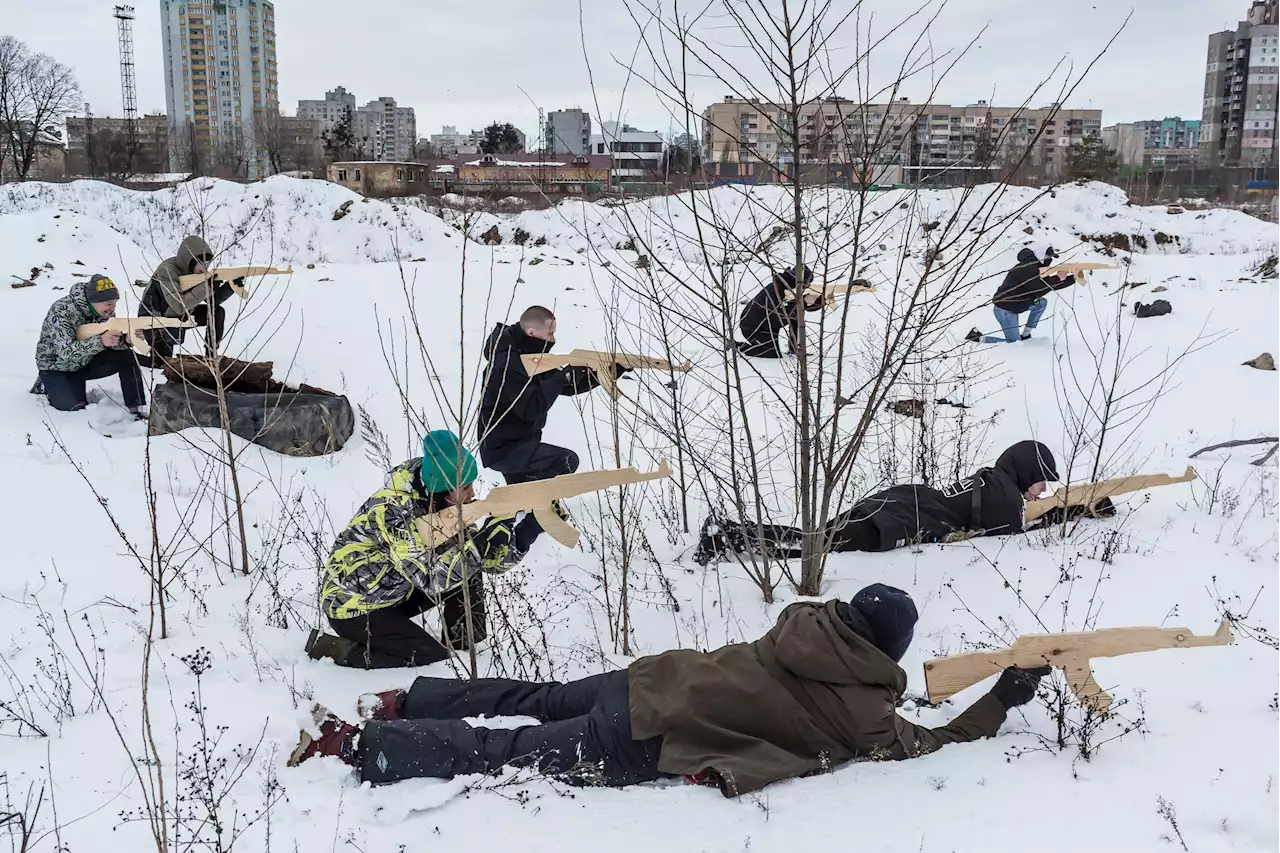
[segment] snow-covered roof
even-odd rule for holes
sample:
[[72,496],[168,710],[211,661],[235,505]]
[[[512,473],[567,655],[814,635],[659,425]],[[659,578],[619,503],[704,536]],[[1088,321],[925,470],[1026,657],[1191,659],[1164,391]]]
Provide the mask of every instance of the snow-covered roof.
[[470,166],[491,165],[513,167],[563,167],[571,164],[560,162],[529,160],[521,161],[494,159],[487,160],[482,158],[480,159],[466,162],[465,165]]

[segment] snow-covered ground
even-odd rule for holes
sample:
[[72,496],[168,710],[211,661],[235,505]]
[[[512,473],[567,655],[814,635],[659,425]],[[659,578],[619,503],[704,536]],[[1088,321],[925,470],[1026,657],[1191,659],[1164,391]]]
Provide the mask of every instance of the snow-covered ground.
[[[329,183],[278,178],[246,186],[203,180],[148,194],[91,182],[0,187],[0,250],[6,276],[43,268],[33,287],[3,291],[9,331],[0,341],[0,448],[7,487],[0,496],[8,550],[0,591],[0,794],[18,805],[44,791],[35,850],[149,850],[147,743],[160,760],[171,831],[186,840],[201,815],[198,700],[210,737],[223,847],[248,850],[785,850],[800,844],[888,851],[1178,849],[1274,851],[1278,845],[1277,651],[1254,632],[1277,633],[1277,464],[1249,465],[1265,447],[1187,456],[1205,444],[1277,433],[1277,376],[1240,363],[1279,346],[1277,280],[1254,278],[1255,265],[1278,251],[1276,227],[1236,212],[1131,207],[1114,187],[1067,187],[1048,198],[1018,187],[996,204],[1009,220],[973,260],[975,278],[999,275],[1024,243],[1050,243],[1074,259],[1122,264],[1056,296],[1039,335],[1018,347],[961,347],[959,367],[931,380],[926,365],[903,378],[904,395],[928,389],[970,408],[930,410],[940,468],[968,471],[1014,441],[1035,436],[1061,452],[1069,443],[1063,415],[1102,374],[1091,354],[1124,340],[1120,388],[1143,406],[1107,443],[1108,474],[1199,469],[1202,481],[1125,498],[1118,518],[1084,523],[1069,536],[1035,534],[831,558],[825,595],[846,597],[874,580],[910,590],[922,612],[914,646],[903,661],[913,695],[923,694],[922,662],[938,654],[1031,632],[1134,625],[1184,626],[1209,634],[1225,608],[1247,617],[1234,646],[1096,660],[1096,677],[1123,705],[1090,739],[1095,749],[1086,761],[1038,702],[1012,714],[1001,736],[904,763],[858,763],[731,801],[712,789],[665,784],[622,790],[572,789],[521,774],[363,788],[334,760],[283,767],[312,700],[351,716],[359,692],[408,684],[411,671],[355,672],[308,660],[301,647],[317,616],[315,555],[383,478],[376,442],[359,435],[333,457],[294,460],[248,445],[240,456],[252,573],[242,578],[217,487],[226,475],[208,462],[218,437],[194,431],[150,439],[121,413],[118,384],[106,379],[87,413],[57,413],[30,394],[35,339],[49,302],[96,271],[124,282],[144,278],[184,235],[200,227],[224,260],[294,265],[293,277],[263,280],[250,301],[227,303],[238,322],[227,352],[275,362],[277,375],[346,393],[386,435],[394,463],[412,454],[420,429],[406,416],[395,376],[422,421],[457,428],[443,409],[473,406],[481,340],[491,326],[538,302],[557,311],[561,347],[656,349],[653,307],[635,289],[650,280],[680,305],[724,261],[739,298],[758,288],[765,258],[786,263],[787,241],[770,238],[786,201],[775,188],[735,189],[609,207],[578,202],[504,216],[453,212],[449,223],[412,205],[367,200]],[[619,604],[617,547],[592,498],[569,502],[585,534],[583,550],[570,552],[544,537],[520,568],[498,582],[512,626],[498,629],[480,670],[566,679],[627,663],[610,625]],[[757,638],[795,594],[784,581],[768,606],[737,564],[696,567],[671,488],[654,489],[635,507],[648,542],[628,568],[633,654]],[[859,268],[881,291],[850,306],[849,339],[878,323],[898,256],[918,265],[929,245],[924,223],[945,220],[961,201],[956,191],[879,194],[866,214],[876,245],[858,252]],[[780,522],[795,516],[784,398],[794,364],[768,364],[744,378],[743,392],[765,450],[764,492]],[[645,466],[676,453],[660,427],[671,396],[659,376],[627,378],[621,461]],[[681,383],[693,441],[713,443],[728,414],[714,392],[719,356],[716,342],[687,325],[671,335],[696,368]],[[575,449],[591,467],[615,465],[609,406],[600,392],[556,406],[545,438]],[[144,460],[149,451],[160,545],[170,557],[166,633],[152,651],[145,730],[141,689],[150,584],[137,557],[152,550]],[[915,472],[918,422],[886,412],[858,472],[866,485]],[[844,199],[818,194],[805,201],[811,232],[839,246],[850,230]],[[973,325],[990,330],[987,281],[946,332],[954,343]],[[902,712],[924,724],[942,724],[986,688],[975,687],[937,709],[908,704]],[[1127,308],[1160,285],[1175,311],[1136,321]],[[1126,234],[1134,251],[1106,255],[1086,237]],[[707,494],[689,490],[693,533],[707,512]],[[654,276],[637,275],[637,250],[647,243]],[[1073,473],[1080,480],[1092,459],[1086,447]],[[504,244],[479,242],[495,224]]]

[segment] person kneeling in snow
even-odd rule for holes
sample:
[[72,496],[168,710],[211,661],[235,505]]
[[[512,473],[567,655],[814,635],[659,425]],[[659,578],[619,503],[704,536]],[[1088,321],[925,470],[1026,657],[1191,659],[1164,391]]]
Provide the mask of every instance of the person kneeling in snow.
[[[438,429],[423,438],[423,458],[407,461],[390,472],[386,486],[368,498],[335,542],[325,567],[320,603],[337,637],[313,629],[305,648],[312,659],[329,658],[340,665],[368,669],[426,665],[449,658],[450,650],[464,649],[486,638],[482,572],[504,572],[520,562],[537,532],[530,527],[531,515],[513,527],[511,519],[494,519],[470,527],[463,547],[454,538],[434,549],[427,547],[413,520],[475,499],[476,461],[452,432]],[[439,604],[442,608],[445,645],[427,633],[412,618]],[[468,634],[468,602],[471,622]]]
[[119,294],[112,280],[104,275],[94,275],[85,283],[74,286],[69,294],[55,301],[46,315],[36,347],[36,362],[40,376],[32,392],[45,394],[50,406],[63,412],[87,408],[86,381],[118,374],[125,406],[129,412],[139,417],[146,398],[140,370],[124,336],[110,331],[81,340],[77,339],[78,326],[105,321],[115,315]]
[[[805,288],[813,281],[813,272],[803,265],[798,276],[795,268],[789,268],[777,275],[744,307],[740,315],[739,326],[746,342],[733,342],[734,348],[747,357],[781,358],[783,354],[779,346],[778,333],[786,326],[789,353],[794,354],[800,331],[798,306],[795,294],[798,287]],[[823,308],[822,295],[806,295],[803,299],[804,311],[814,311]]]
[[[207,272],[213,260],[213,251],[202,238],[192,235],[182,240],[175,255],[163,261],[156,267],[140,301],[140,314],[160,317],[188,319],[205,328],[206,355],[216,357],[225,330],[226,312],[222,305],[233,293],[231,283],[208,281],[185,290],[181,287],[180,276]],[[144,330],[143,335],[152,349],[152,355],[138,358],[145,367],[161,367],[163,359],[173,357],[175,347],[185,341],[185,329],[181,328]],[[234,282],[240,287],[245,281],[241,278]]]
[[[496,771],[503,766],[527,767],[578,784],[621,786],[674,777],[717,785],[726,797],[749,793],[779,780],[821,773],[854,758],[903,759],[926,754],[944,745],[996,735],[1009,709],[1029,702],[1047,668],[1004,670],[991,691],[949,724],[935,729],[914,725],[895,712],[908,680],[898,664],[911,642],[918,611],[907,592],[876,583],[860,591],[851,601],[803,602],[789,605],[769,632],[756,642],[731,644],[708,653],[690,649],[673,650],[637,660],[625,670],[596,675],[567,684],[491,679],[469,680],[418,678],[408,690],[362,696],[357,708],[367,721],[359,726],[348,724],[318,705],[313,711],[320,737],[303,732],[289,760],[291,766],[316,756],[335,756],[358,770],[362,781],[379,784],[420,777],[443,778]],[[480,716],[534,716],[541,724],[511,729],[472,727],[461,718]]]
[[[1003,452],[993,467],[979,469],[973,476],[938,490],[921,484],[896,485],[862,499],[827,522],[823,532],[828,551],[887,551],[910,544],[947,541],[978,535],[999,535],[1022,532],[1024,501],[1037,499],[1047,491],[1047,482],[1059,479],[1052,451],[1038,441],[1018,441]],[[767,551],[776,557],[791,558],[801,556],[800,529],[785,526],[720,520],[713,517],[706,521],[693,559],[704,566],[723,554]]]
[[[1013,343],[1029,339],[1047,308],[1047,294],[1051,291],[1061,290],[1075,283],[1074,276],[1060,272],[1053,278],[1042,278],[1040,271],[1042,267],[1050,265],[1057,253],[1049,246],[1042,262],[1033,249],[1023,247],[1017,255],[1017,265],[1010,270],[992,300],[994,315],[1002,330],[1002,336],[984,335],[975,328],[968,333],[965,340],[984,343]],[[1025,332],[1019,335],[1019,316],[1029,311]]]

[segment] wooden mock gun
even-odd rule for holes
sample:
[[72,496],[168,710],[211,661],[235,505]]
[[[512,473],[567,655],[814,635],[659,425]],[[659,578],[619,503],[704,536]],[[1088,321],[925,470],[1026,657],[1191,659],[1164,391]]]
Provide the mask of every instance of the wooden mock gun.
[[619,394],[613,369],[615,364],[628,369],[649,369],[688,372],[692,366],[687,359],[684,364],[674,364],[666,360],[647,356],[574,349],[568,353],[545,353],[523,354],[521,358],[525,371],[530,377],[566,366],[584,366],[594,370],[601,386],[616,399]]
[[292,267],[284,268],[265,266],[243,266],[241,267],[225,267],[208,270],[203,273],[194,273],[179,276],[179,289],[184,293],[210,280],[226,282],[240,298],[247,299],[249,294],[245,289],[235,283],[236,279],[269,275],[293,275]]
[[939,702],[982,680],[1011,666],[1029,668],[1047,665],[1063,669],[1072,690],[1081,702],[1100,712],[1105,712],[1113,701],[1093,677],[1090,664],[1091,658],[1110,657],[1173,648],[1188,648],[1229,645],[1233,640],[1229,622],[1224,618],[1213,635],[1196,635],[1186,628],[1137,627],[1104,629],[1095,631],[1022,635],[1008,648],[965,653],[931,660],[924,664],[927,693],[930,702]]
[[1027,502],[1024,515],[1024,526],[1054,509],[1080,505],[1091,511],[1104,499],[1164,485],[1193,481],[1198,478],[1195,470],[1188,465],[1184,475],[1172,476],[1165,474],[1138,475],[1090,483],[1064,486],[1049,497]]
[[85,340],[109,331],[126,336],[136,352],[145,357],[150,355],[151,349],[140,333],[146,329],[171,328],[192,328],[196,323],[192,320],[147,316],[149,317],[112,317],[102,322],[84,324],[77,327],[76,336],[78,340]]
[[486,516],[497,518],[511,518],[521,511],[531,511],[544,530],[563,545],[572,549],[578,544],[580,533],[557,514],[552,502],[617,486],[646,482],[670,477],[672,472],[664,457],[657,471],[644,473],[633,467],[566,474],[545,480],[495,487],[481,500],[449,508],[414,520],[417,530],[428,547],[435,548],[457,538],[461,529]]

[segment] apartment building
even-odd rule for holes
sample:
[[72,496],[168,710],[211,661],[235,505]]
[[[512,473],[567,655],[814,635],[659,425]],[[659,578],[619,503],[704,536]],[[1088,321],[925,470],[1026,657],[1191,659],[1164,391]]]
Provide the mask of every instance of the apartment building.
[[[279,111],[274,6],[270,0],[160,0],[166,99],[171,136],[178,132],[191,135],[189,144],[203,150],[205,161],[217,161],[223,151],[234,149],[245,154],[247,177],[263,177],[269,167],[264,152],[253,141],[254,115],[260,111]],[[183,167],[184,154],[174,146],[170,167],[175,171]]]
[[590,136],[588,155],[607,155],[611,158],[610,182],[655,180],[661,171],[661,161],[665,145],[662,135],[655,131],[643,131],[621,122],[607,121],[601,123],[600,133]]
[[133,164],[128,164],[128,122],[122,118],[67,116],[66,120],[67,140],[67,169],[70,174],[90,176],[123,170],[129,167],[141,172],[162,172],[168,169],[169,155],[169,120],[165,114],[152,114],[138,117],[134,123],[134,139]]
[[440,133],[429,136],[429,142],[437,157],[448,159],[456,156],[460,153],[476,153],[478,149],[472,146],[469,135],[460,133],[455,126],[444,125]]
[[[869,159],[878,164],[899,164],[906,170],[908,180],[927,171],[1013,167],[1025,156],[1024,166],[1049,177],[1056,177],[1065,170],[1069,147],[1101,132],[1101,110],[1066,109],[1056,104],[1037,109],[993,106],[982,100],[967,106],[913,103],[904,97],[892,103],[866,104],[835,97],[803,104],[799,118],[798,137],[799,163],[859,163]],[[791,130],[778,125],[789,120],[779,104],[730,97],[705,109],[703,147],[707,162],[767,163],[782,171],[796,163]]]
[[1102,130],[1103,143],[1116,152],[1121,165],[1166,168],[1192,165],[1199,159],[1200,131],[1201,122],[1197,120],[1184,120],[1179,117],[1168,117],[1158,120],[1145,120],[1108,126]]
[[552,111],[546,114],[544,129],[543,151],[553,154],[584,155],[590,153],[592,126],[590,114],[577,107],[568,109]]
[[324,100],[298,100],[297,117],[301,119],[312,119],[320,122],[321,133],[328,132],[337,124],[356,111],[356,97],[339,85],[333,90],[326,92]]
[[1276,0],[1256,0],[1236,29],[1209,35],[1200,141],[1202,162],[1208,165],[1251,166],[1276,164],[1277,92],[1280,81],[1280,19]]
[[358,141],[363,139],[367,142],[364,158],[388,162],[403,162],[409,160],[415,148],[417,137],[416,119],[413,107],[399,107],[394,98],[383,96],[357,109],[353,117],[353,123]]

